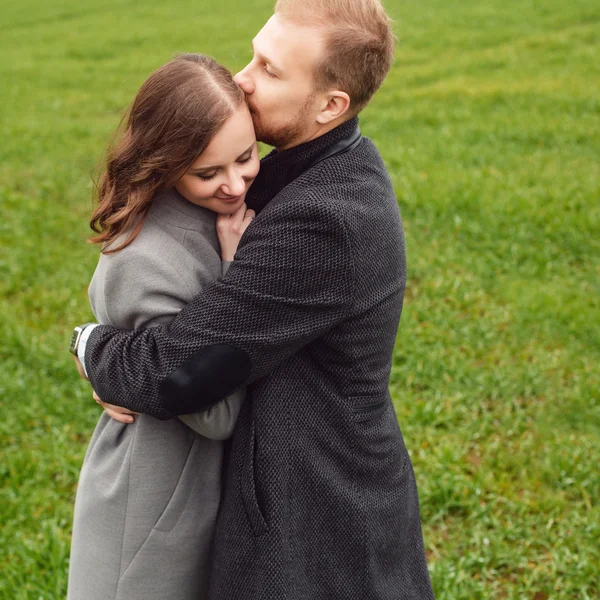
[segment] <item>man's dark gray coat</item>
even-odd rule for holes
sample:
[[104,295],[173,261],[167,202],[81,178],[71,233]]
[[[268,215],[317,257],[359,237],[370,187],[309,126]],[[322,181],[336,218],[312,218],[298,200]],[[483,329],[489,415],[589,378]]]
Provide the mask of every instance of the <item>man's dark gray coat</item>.
[[231,446],[222,507],[217,526],[211,592],[213,600],[375,600],[428,599],[433,597],[425,559],[415,479],[387,388],[405,287],[404,239],[400,215],[390,180],[376,147],[365,137],[355,148],[318,161],[332,147],[351,136],[358,123],[355,118],[314,141],[267,157],[246,201],[259,214],[243,237],[228,275],[210,285],[167,326],[128,333],[103,326],[94,329],[88,341],[85,360],[92,385],[103,400],[163,419],[203,410],[244,384],[249,386]]

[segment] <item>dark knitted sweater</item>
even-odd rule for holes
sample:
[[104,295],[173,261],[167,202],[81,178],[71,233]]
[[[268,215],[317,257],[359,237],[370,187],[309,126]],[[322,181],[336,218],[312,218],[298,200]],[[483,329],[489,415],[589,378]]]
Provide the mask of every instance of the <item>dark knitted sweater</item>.
[[103,400],[162,418],[203,409],[245,383],[249,390],[234,434],[217,531],[211,593],[213,600],[373,600],[428,599],[433,597],[424,554],[415,480],[388,391],[392,357],[402,305],[405,281],[404,241],[401,221],[391,182],[375,146],[366,138],[355,149],[314,163],[328,148],[350,135],[357,125],[356,118],[312,142],[266,157],[247,201],[259,214],[242,238],[233,263],[226,276],[205,289],[170,325],[129,333],[102,326],[92,332],[86,351],[86,366],[93,386]]

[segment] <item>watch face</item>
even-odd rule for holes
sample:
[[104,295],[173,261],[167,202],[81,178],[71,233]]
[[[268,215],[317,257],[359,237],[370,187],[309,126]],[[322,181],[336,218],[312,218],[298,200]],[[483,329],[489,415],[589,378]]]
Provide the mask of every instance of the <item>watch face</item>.
[[71,353],[75,354],[77,349],[77,344],[79,337],[81,333],[81,329],[79,328],[75,328],[72,334],[69,349]]

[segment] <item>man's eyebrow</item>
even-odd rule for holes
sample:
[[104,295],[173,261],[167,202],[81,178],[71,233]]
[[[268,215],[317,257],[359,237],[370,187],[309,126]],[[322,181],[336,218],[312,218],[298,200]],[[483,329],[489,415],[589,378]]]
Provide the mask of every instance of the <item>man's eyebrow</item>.
[[255,56],[256,56],[262,60],[270,66],[272,70],[278,73],[282,73],[282,69],[279,67],[270,59],[258,50],[256,49],[255,42],[254,38],[251,43],[253,52]]
[[[191,173],[195,173],[204,171],[208,171],[218,169],[222,167],[222,165],[217,165],[213,166],[204,166],[196,168],[192,168],[188,171]],[[251,151],[255,145],[254,141],[247,149],[238,156],[236,160],[238,160]]]

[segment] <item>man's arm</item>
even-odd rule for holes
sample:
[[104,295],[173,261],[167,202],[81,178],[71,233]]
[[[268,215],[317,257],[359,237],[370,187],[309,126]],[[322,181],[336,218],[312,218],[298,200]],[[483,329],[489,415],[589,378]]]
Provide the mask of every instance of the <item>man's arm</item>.
[[[197,272],[173,269],[174,261],[171,253],[172,245],[170,241],[161,253],[161,237],[154,235],[152,239],[153,246],[149,247],[148,238],[137,240],[142,243],[131,245],[116,253],[101,257],[90,292],[90,298],[95,315],[104,322],[118,327],[143,329],[168,324],[193,296],[191,289],[200,290],[213,280],[209,272],[201,269]],[[224,399],[209,409],[198,414],[186,415],[183,420],[188,427],[208,438],[223,440],[231,436],[245,393],[243,388],[234,395]],[[107,405],[94,392],[94,398],[107,412],[111,417],[123,423],[130,423],[134,421],[133,415],[123,414],[127,409]],[[88,337],[97,324],[91,324],[84,329],[80,337],[77,353],[79,358],[84,357]],[[231,263],[226,261],[222,265],[222,274],[226,272]]]
[[351,246],[341,216],[320,200],[316,201],[306,198],[302,203],[289,201],[267,209],[259,216],[243,238],[232,266],[225,278],[212,283],[187,306],[169,325],[140,331],[126,332],[103,326],[95,328],[87,342],[85,362],[91,384],[103,401],[164,419],[205,410],[240,387],[264,376],[292,354],[347,317],[353,302],[353,275]]

